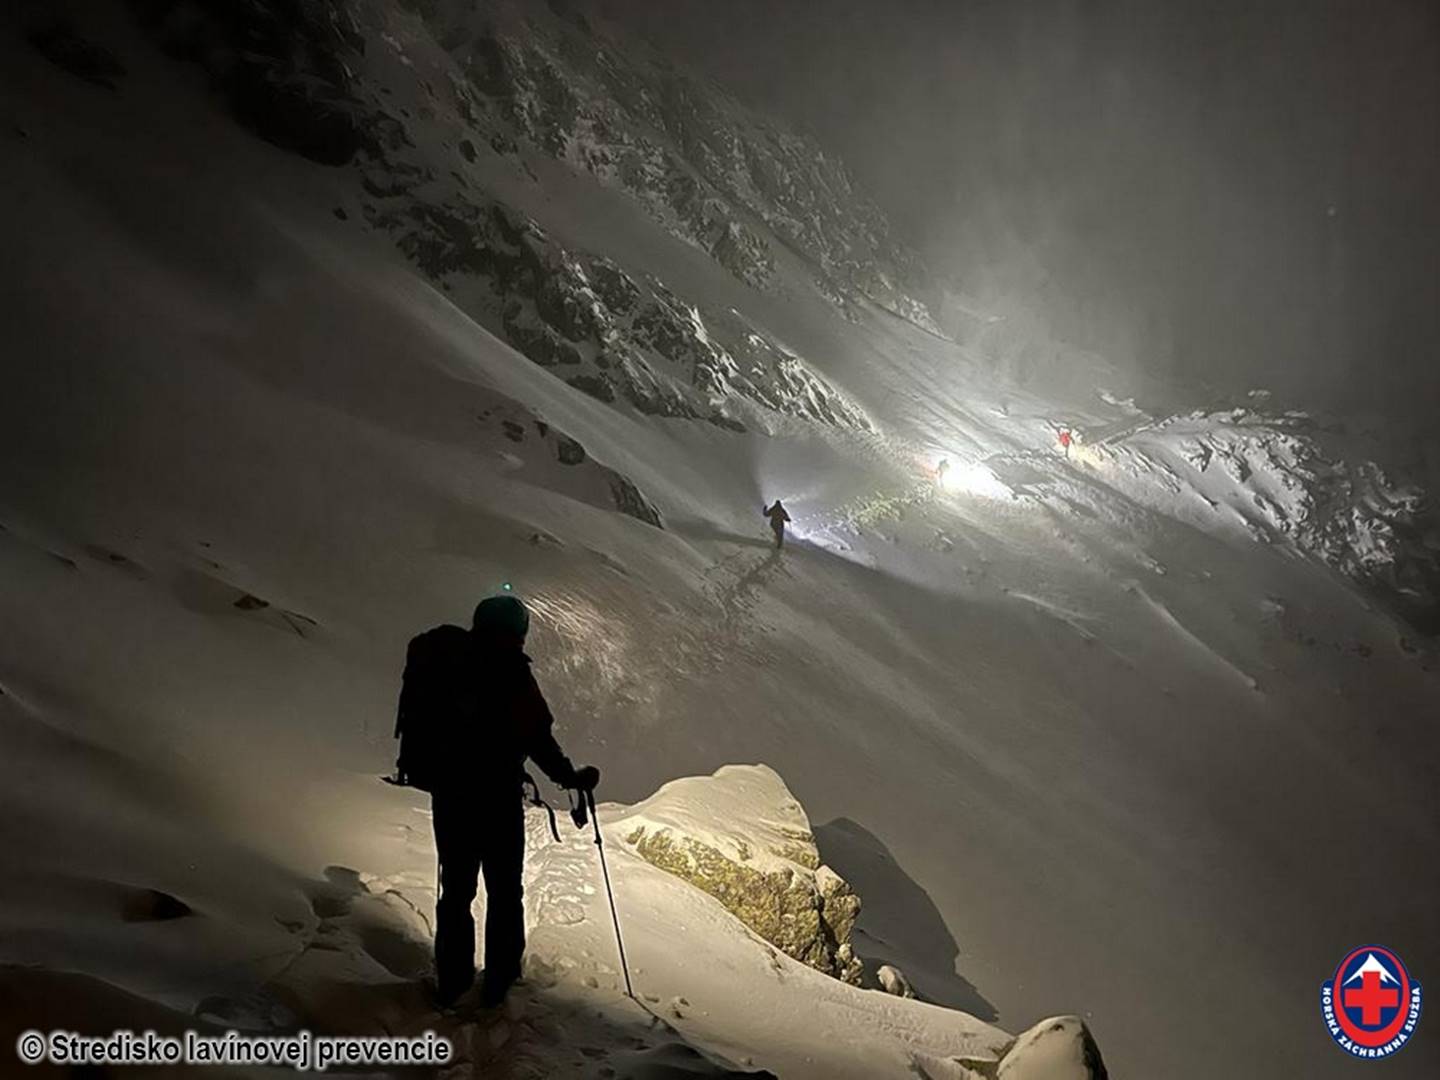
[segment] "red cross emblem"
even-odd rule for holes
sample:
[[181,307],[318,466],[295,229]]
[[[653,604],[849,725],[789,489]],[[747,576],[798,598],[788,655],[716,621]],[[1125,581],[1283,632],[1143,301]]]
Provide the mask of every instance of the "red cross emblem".
[[1365,969],[1362,973],[1362,984],[1358,987],[1343,988],[1343,993],[1345,1009],[1361,1009],[1361,1024],[1366,1027],[1376,1027],[1381,1023],[1382,1008],[1399,1007],[1400,997],[1398,986],[1389,988],[1382,987],[1380,972]]

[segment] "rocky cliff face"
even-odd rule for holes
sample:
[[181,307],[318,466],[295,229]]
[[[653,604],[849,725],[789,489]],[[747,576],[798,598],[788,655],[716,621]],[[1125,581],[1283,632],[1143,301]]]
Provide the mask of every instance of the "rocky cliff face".
[[690,304],[655,277],[636,278],[606,256],[571,251],[554,240],[538,223],[496,202],[456,194],[442,203],[398,193],[366,205],[369,223],[390,233],[401,250],[445,289],[480,282],[486,291],[470,301],[497,323],[505,338],[528,358],[601,401],[627,403],[642,413],[704,420],[732,430],[745,430],[745,418],[759,409],[837,427],[868,430],[871,422],[853,402],[806,366],[797,354],[734,311],[715,312]]
[[843,165],[810,140],[752,116],[724,92],[671,67],[664,59],[597,29],[578,4],[552,4],[546,16],[501,9],[493,19],[477,20],[464,4],[435,4],[430,14],[474,92],[476,123],[500,141],[512,133],[639,199],[672,231],[704,249],[741,279],[763,289],[772,283],[776,245],[790,248],[813,263],[818,285],[842,309],[864,297],[933,331],[929,310],[911,294],[925,273],[917,257],[897,242],[880,210],[857,190]]
[[870,429],[865,413],[775,335],[733,311],[706,310],[667,283],[595,252],[572,250],[492,190],[484,166],[530,169],[526,159],[546,155],[606,187],[623,191],[657,223],[757,290],[778,291],[777,258],[795,260],[816,291],[849,317],[868,302],[934,331],[930,314],[914,296],[925,274],[917,259],[893,238],[882,214],[856,189],[842,166],[812,142],[754,117],[720,90],[677,71],[642,45],[597,26],[563,5],[475,4],[466,0],[194,0],[132,0],[132,7],[153,38],[173,57],[200,64],[237,121],[279,147],[354,173],[361,224],[385,234],[466,312],[562,379],[601,400],[655,415],[700,419],[738,431],[775,414],[840,428]]

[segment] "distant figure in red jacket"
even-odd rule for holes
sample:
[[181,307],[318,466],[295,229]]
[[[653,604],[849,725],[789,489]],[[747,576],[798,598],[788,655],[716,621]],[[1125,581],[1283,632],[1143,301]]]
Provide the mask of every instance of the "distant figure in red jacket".
[[1062,429],[1058,434],[1058,440],[1063,449],[1066,458],[1069,459],[1070,455],[1070,448],[1073,441],[1071,431],[1067,429]]
[[763,515],[769,519],[775,539],[777,549],[783,548],[785,529],[785,525],[791,521],[790,517],[778,497],[772,506],[763,508]]

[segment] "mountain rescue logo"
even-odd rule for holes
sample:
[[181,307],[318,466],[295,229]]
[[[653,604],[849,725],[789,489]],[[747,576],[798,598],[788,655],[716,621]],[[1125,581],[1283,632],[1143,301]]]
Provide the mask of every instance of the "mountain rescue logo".
[[1332,1039],[1343,1049],[1354,1056],[1364,1058],[1386,1058],[1405,1045],[1414,1033],[1421,1010],[1421,985],[1411,980],[1403,963],[1393,952],[1380,946],[1366,945],[1351,951],[1337,967],[1333,979],[1322,984],[1321,1000],[1322,1014]]

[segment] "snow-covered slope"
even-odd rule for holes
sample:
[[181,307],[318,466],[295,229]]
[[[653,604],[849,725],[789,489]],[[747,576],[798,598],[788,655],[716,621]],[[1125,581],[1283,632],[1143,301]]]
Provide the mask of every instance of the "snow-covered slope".
[[1003,449],[944,477],[946,485],[996,497],[1043,503],[1059,512],[1125,516],[1124,504],[1131,502],[1235,543],[1262,543],[1318,560],[1349,577],[1408,620],[1423,634],[1433,631],[1440,608],[1440,521],[1426,491],[1417,481],[1396,479],[1367,455],[1374,443],[1301,412],[1274,412],[1247,406],[1154,419],[1127,403],[1115,402],[1124,415],[1096,418],[1072,431],[1075,441],[1061,467],[1037,467],[1036,451]]
[[1424,489],[1391,479],[1380,465],[1363,457],[1345,457],[1344,439],[1303,413],[1268,414],[1243,407],[1220,413],[1199,412],[1140,425],[1123,434],[1077,449],[1076,457],[1129,497],[1197,527],[1266,543],[1282,543],[1316,557],[1395,602],[1422,625],[1432,629],[1440,603],[1440,532]]
[[472,5],[442,2],[432,5],[404,39],[431,36],[442,43],[458,68],[452,82],[469,126],[495,148],[509,152],[516,136],[634,196],[672,233],[701,247],[740,279],[762,289],[778,286],[780,249],[799,251],[809,262],[813,285],[845,312],[864,297],[933,330],[927,307],[905,290],[923,286],[923,266],[892,235],[886,218],[854,185],[841,162],[810,140],[747,112],[720,88],[676,69],[667,59],[599,24],[593,4],[497,5],[479,19]]
[[357,195],[332,209],[392,235],[401,250],[472,315],[572,384],[607,402],[619,398],[648,413],[704,418],[732,427],[742,423],[726,401],[747,402],[821,422],[865,426],[865,416],[814,372],[796,350],[732,308],[714,308],[674,290],[644,263],[620,266],[601,251],[569,249],[533,220],[554,215],[510,188],[539,185],[542,204],[553,192],[536,167],[552,160],[624,195],[625,205],[747,284],[782,298],[794,291],[828,300],[853,319],[860,305],[876,303],[934,332],[925,304],[906,294],[906,280],[924,284],[918,259],[890,236],[885,218],[853,186],[842,167],[809,142],[752,116],[716,87],[693,80],[641,46],[596,30],[578,8],[436,2],[408,4],[309,0],[293,5],[148,3],[139,7],[141,25],[169,54],[197,63],[237,120],[272,142],[318,161],[355,170]]
[[[9,287],[0,296],[7,331],[0,444],[0,840],[7,999],[43,1003],[55,1027],[76,1022],[66,1003],[169,1023],[278,1006],[338,1031],[364,1017],[372,1030],[431,1020],[420,1011],[430,872],[423,804],[382,785],[405,640],[509,581],[531,601],[537,669],[573,755],[603,768],[604,797],[634,803],[670,779],[764,761],[782,775],[815,823],[821,860],[854,886],[864,902],[853,938],[869,979],[881,961],[898,966],[934,1005],[908,1003],[835,981],[813,982],[835,1016],[862,1000],[881,1033],[863,1054],[908,1069],[895,1041],[909,1010],[954,1005],[1016,1033],[1055,1013],[1082,1013],[1117,1075],[1188,1078],[1339,1076],[1347,1060],[1328,1043],[1314,988],[1357,941],[1381,940],[1422,978],[1440,966],[1431,646],[1321,562],[1228,525],[1269,479],[1211,488],[1185,446],[1263,448],[1285,424],[1213,416],[1159,426],[1099,398],[1015,388],[965,350],[859,297],[843,317],[814,284],[815,255],[774,248],[775,276],[754,289],[641,199],[519,139],[505,152],[475,141],[422,88],[442,89],[415,15],[386,4],[355,5],[371,114],[266,143],[232,121],[251,72],[215,92],[194,50],[159,51],[124,8],[86,8],[43,50],[7,23],[0,123]],[[739,364],[729,326],[747,326],[802,365],[804,377],[694,383],[697,322],[669,358],[635,332],[634,320],[609,324],[694,413],[646,408],[618,390],[610,402],[506,339],[507,297],[490,274],[422,267],[407,246],[408,226],[370,217],[439,205],[504,206],[509,221],[528,219],[587,273],[608,259],[656,301],[690,312]],[[486,1062],[544,1073],[535,1046],[613,1046],[634,1031],[628,1014],[590,1011],[614,978],[530,990],[508,1036],[476,1028]],[[796,1077],[815,1045],[800,1024],[755,1041],[716,1012],[679,1029],[693,1046],[741,1066],[763,1043]],[[704,940],[750,944],[727,955],[742,973],[762,952],[715,902],[672,876],[665,908],[728,929]],[[299,135],[404,131],[375,155],[324,165]],[[589,912],[593,849],[543,850]],[[345,976],[287,967],[307,941],[339,939]],[[782,495],[796,520],[796,544],[768,550],[761,503]],[[685,955],[659,913],[636,903],[636,944]],[[1430,1077],[1440,1042],[1419,1038],[1390,1064],[1394,1077]],[[430,168],[407,191],[375,195],[405,164]],[[615,843],[618,877],[662,874]],[[661,1008],[688,994],[689,970],[658,981]],[[1062,422],[1087,436],[1068,464],[1054,447]],[[539,281],[521,299],[519,327],[542,315]],[[1163,464],[1219,505],[1165,487]],[[572,931],[594,934],[596,963],[609,963],[604,922]],[[667,1035],[635,1054],[686,1055]],[[932,469],[943,455],[953,490],[937,490]],[[1307,512],[1323,538],[1329,494]]]

